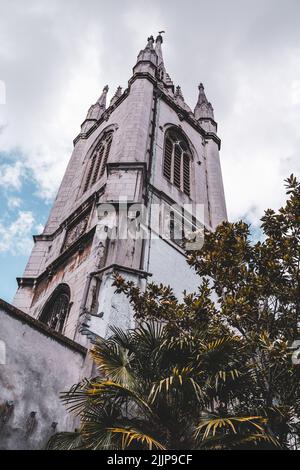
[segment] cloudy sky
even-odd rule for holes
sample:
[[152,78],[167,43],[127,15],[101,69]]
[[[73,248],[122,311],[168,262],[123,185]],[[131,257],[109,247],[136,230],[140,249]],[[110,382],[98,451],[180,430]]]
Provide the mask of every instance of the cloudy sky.
[[177,0],[108,0],[0,0],[0,297],[10,301],[16,288],[15,276],[21,275],[32,245],[31,235],[41,231],[72,150],[72,143],[91,103],[97,99],[104,85],[109,84],[111,97],[118,85],[126,87],[138,52],[144,46],[149,35],[165,29],[164,54],[166,67],[176,85],[180,84],[187,103],[194,108],[197,96],[197,86],[201,80],[205,84],[206,94],[213,104],[222,142],[221,158],[228,211],[231,221],[244,217],[256,227],[264,209],[268,207],[278,208],[284,199],[283,179],[291,173],[300,174],[300,4],[299,0],[188,0],[184,2]]

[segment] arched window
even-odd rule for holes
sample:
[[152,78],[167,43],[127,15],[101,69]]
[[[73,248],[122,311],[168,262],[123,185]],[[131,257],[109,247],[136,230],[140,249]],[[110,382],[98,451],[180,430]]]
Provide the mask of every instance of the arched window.
[[55,290],[46,304],[39,318],[39,320],[54,330],[58,332],[63,332],[66,320],[69,312],[70,304],[70,290],[67,284],[60,284]]
[[93,151],[90,157],[88,164],[88,171],[87,171],[83,189],[83,192],[85,192],[99,180],[103,176],[111,147],[113,131],[105,133],[104,135]]
[[172,128],[166,132],[165,141],[163,172],[164,176],[181,191],[190,196],[190,185],[191,163],[192,154],[190,150],[188,142],[182,133],[176,129]]

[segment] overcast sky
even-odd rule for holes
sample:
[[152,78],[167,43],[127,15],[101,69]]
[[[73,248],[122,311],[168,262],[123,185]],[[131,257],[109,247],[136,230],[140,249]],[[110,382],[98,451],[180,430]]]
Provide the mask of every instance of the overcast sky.
[[197,98],[197,86],[202,80],[208,98],[213,104],[222,142],[221,157],[228,212],[232,221],[243,217],[257,226],[264,209],[268,207],[278,208],[284,199],[283,180],[291,173],[300,174],[299,146],[300,142],[300,0],[210,0],[163,1],[119,0],[0,0],[0,104],[4,97],[4,83],[6,88],[6,103],[0,105],[0,296],[10,301],[16,286],[14,276],[21,275],[32,244],[31,235],[42,229],[72,150],[72,140],[77,135],[88,108],[98,97],[104,85],[110,85],[110,98],[118,85],[126,87],[139,50],[145,46],[147,37],[161,30],[166,31],[163,47],[166,67],[175,84],[180,84],[186,101],[193,109]]

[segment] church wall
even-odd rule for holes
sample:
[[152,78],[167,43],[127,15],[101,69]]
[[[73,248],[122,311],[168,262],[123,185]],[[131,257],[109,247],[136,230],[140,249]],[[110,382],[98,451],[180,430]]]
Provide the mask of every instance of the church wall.
[[186,290],[188,293],[196,291],[199,284],[199,278],[191,267],[187,263],[186,258],[183,252],[176,248],[166,241],[160,238],[150,241],[151,245],[150,255],[147,264],[149,272],[153,274],[150,282],[161,283],[165,285],[170,285],[173,289],[175,294],[178,298],[182,298],[183,291]]
[[[47,234],[52,234],[67,217],[73,212],[93,193],[105,185],[107,178],[106,174],[91,188],[81,196],[81,190],[87,161],[86,156],[91,146],[105,128],[112,127],[115,131],[108,162],[128,162],[145,161],[147,157],[148,132],[152,109],[153,93],[153,85],[147,80],[143,79],[134,81],[131,85],[129,94],[112,113],[87,139],[79,139],[76,144],[44,231]],[[25,270],[24,277],[37,277],[45,268],[51,262],[57,257],[61,249],[65,232],[61,231],[52,241],[37,241],[35,245]],[[119,185],[119,196],[127,195],[129,190],[133,190],[135,174],[131,181],[127,179],[123,185]],[[17,296],[14,302],[19,308],[24,308],[25,302],[27,310],[30,303],[28,299],[20,304]],[[111,183],[109,178],[108,185]]]
[[[24,287],[19,288],[15,300],[14,305],[24,311],[29,311],[33,317],[38,318],[45,304],[57,286],[61,283],[66,283],[70,287],[71,295],[71,307],[64,331],[64,335],[74,340],[76,334],[76,330],[81,303],[88,273],[93,270],[92,260],[90,259],[91,247],[90,241],[81,252],[77,251],[65,260],[50,277],[46,276],[37,283],[35,289]],[[79,334],[78,339],[83,345],[87,342],[86,338]],[[30,305],[26,307],[26,303],[30,297]]]
[[13,305],[21,310],[26,313],[29,313],[30,308],[32,300],[32,295],[33,291],[32,290],[32,286],[20,286],[18,288],[13,301]]
[[79,140],[75,146],[68,164],[66,170],[53,205],[47,222],[44,231],[45,234],[52,234],[59,226],[63,220],[66,208],[70,200],[74,197],[73,188],[73,183],[77,176],[81,166],[82,153],[83,153],[85,147],[85,143],[83,140]]
[[[72,304],[69,314],[64,332],[65,335],[72,339],[75,338],[78,316],[82,299],[87,276],[91,270],[89,257],[91,252],[91,244],[89,243],[81,253],[76,252],[64,263],[60,266],[50,279],[45,279],[40,286],[38,284],[34,294],[33,302],[31,308],[31,315],[38,317],[45,303],[49,298],[56,287],[61,283],[66,283],[70,287],[71,295],[71,299],[70,300]],[[80,342],[85,341],[85,339],[80,335]]]
[[86,349],[61,335],[52,331],[46,326],[8,304],[0,300],[0,320],[1,324],[0,339],[5,345],[6,352],[4,361],[0,362],[0,449],[42,449],[53,433],[59,431],[74,430],[77,424],[75,418],[68,413],[58,397],[60,392],[67,390],[74,384],[79,382],[82,377],[91,375],[91,364],[86,355]]
[[[45,229],[45,233],[51,233],[92,194],[107,182],[106,200],[116,200],[116,175],[118,180],[118,192],[117,197],[127,195],[131,192],[134,200],[142,195],[136,185],[141,186],[140,172],[126,172],[122,181],[114,170],[109,176],[105,174],[101,180],[80,197],[81,186],[85,172],[86,156],[91,146],[99,136],[103,130],[110,126],[114,126],[115,131],[108,162],[137,162],[145,161],[147,154],[148,132],[153,100],[153,85],[147,80],[135,80],[131,85],[129,94],[112,113],[107,121],[102,122],[100,126],[86,139],[79,139],[76,144],[74,150]],[[55,260],[60,253],[65,235],[65,228],[56,235],[52,241],[36,241],[24,274],[25,277],[35,277],[42,273],[47,266]],[[20,288],[14,300],[14,304],[18,307],[36,315],[39,308],[47,298],[48,287],[40,303],[31,312],[30,307],[31,299],[34,294],[32,290]],[[79,273],[75,273],[80,279],[80,287],[78,295],[82,294],[83,276]],[[92,259],[90,265],[92,271],[94,264]],[[62,277],[58,272],[54,279]],[[112,198],[112,188],[115,192]],[[93,223],[98,221],[94,218]]]
[[[114,126],[115,130],[109,156],[108,163],[141,162],[146,160],[148,135],[152,104],[152,95],[153,85],[147,80],[137,80],[132,83],[129,94],[112,113],[107,120],[102,123],[85,141],[81,156],[81,167],[79,167],[76,175],[73,180],[71,191],[72,195],[68,201],[62,214],[62,220],[78,207],[85,199],[104,185],[106,181],[106,174],[89,190],[81,196],[80,193],[86,160],[86,156],[91,146],[97,139],[104,129]],[[123,195],[127,194],[125,186]]]
[[[135,324],[132,307],[130,305],[128,300],[124,294],[119,294],[115,293],[116,287],[112,285],[113,283],[113,276],[111,272],[109,272],[103,276],[101,286],[99,293],[98,315],[100,314],[103,318],[91,317],[89,324],[89,330],[102,337],[106,337],[111,334],[110,329],[111,326],[116,326],[123,329],[127,329],[134,328]],[[140,281],[136,275],[132,275],[122,272],[121,274],[125,279],[127,281],[132,281],[141,287],[145,281]]]
[[37,241],[34,245],[31,255],[30,260],[28,262],[24,272],[24,276],[29,277],[33,277],[38,275],[44,268],[46,262],[49,255],[49,249],[51,246],[51,242],[47,241]]
[[210,203],[211,223],[213,229],[215,229],[218,224],[227,219],[227,215],[225,199],[222,176],[220,160],[218,149],[216,143],[212,141],[208,141],[206,148],[207,174],[208,191]]

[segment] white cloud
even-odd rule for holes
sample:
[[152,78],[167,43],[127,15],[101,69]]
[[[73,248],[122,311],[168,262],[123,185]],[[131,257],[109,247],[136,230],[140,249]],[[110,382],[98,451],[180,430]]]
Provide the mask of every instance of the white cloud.
[[[277,61],[273,59],[271,69],[266,57],[266,67],[254,63],[250,69],[246,63],[237,64],[233,74],[239,77],[231,110],[227,113],[221,124],[222,149],[221,154],[225,187],[230,218],[234,220],[242,216],[247,216],[250,221],[257,224],[265,209],[269,207],[277,209],[284,203],[285,193],[283,180],[292,173],[300,176],[299,152],[300,128],[297,124],[300,120],[300,108],[290,96],[291,84],[291,77],[300,75],[300,50],[292,54],[288,51],[283,52]],[[284,62],[285,68],[281,67]]]
[[5,48],[0,48],[0,58],[6,74],[7,102],[0,109],[0,126],[5,126],[0,136],[0,151],[17,153],[18,149],[22,152],[23,164],[27,171],[37,182],[40,196],[46,199],[54,196],[72,151],[74,138],[79,132],[80,126],[91,103],[99,97],[105,81],[103,63],[101,63],[101,52],[103,47],[102,32],[94,16],[88,22],[80,12],[69,15],[69,6],[53,0],[51,8],[44,2],[28,1],[28,8],[22,8],[18,2],[13,0],[10,4],[1,5],[0,32],[0,44],[5,44]]
[[22,163],[19,160],[14,163],[10,164],[4,164],[0,165],[0,187],[11,190],[15,190],[19,191],[22,185],[23,167]]
[[35,221],[32,212],[28,211],[20,211],[16,219],[9,224],[2,220],[0,220],[0,252],[9,252],[13,255],[24,255],[29,254],[32,248],[33,244],[32,236],[32,232],[35,227]]
[[4,81],[2,80],[0,80],[0,105],[4,105],[6,102],[6,86]]
[[13,197],[8,197],[7,204],[8,208],[12,210],[13,210],[20,207],[22,205],[22,201],[19,197],[11,196]]
[[291,101],[293,105],[295,105],[300,104],[300,80],[298,79],[294,79],[291,84]]
[[44,225],[40,224],[37,224],[35,228],[36,232],[36,234],[40,234],[42,233],[44,229]]

